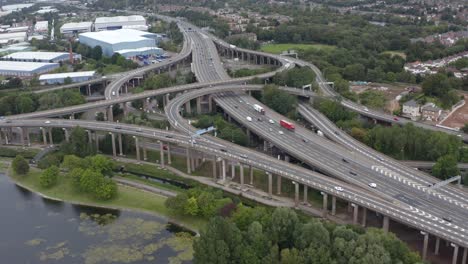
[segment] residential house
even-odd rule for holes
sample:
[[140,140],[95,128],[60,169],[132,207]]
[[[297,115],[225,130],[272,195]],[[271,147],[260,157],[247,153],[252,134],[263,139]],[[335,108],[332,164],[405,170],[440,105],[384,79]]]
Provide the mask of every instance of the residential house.
[[443,110],[436,106],[432,103],[429,103],[421,107],[422,119],[423,120],[429,121],[436,122],[438,121],[441,115],[442,111]]
[[403,115],[409,116],[412,120],[414,120],[418,119],[421,115],[420,109],[420,105],[414,100],[412,100],[405,102],[403,105],[402,111]]

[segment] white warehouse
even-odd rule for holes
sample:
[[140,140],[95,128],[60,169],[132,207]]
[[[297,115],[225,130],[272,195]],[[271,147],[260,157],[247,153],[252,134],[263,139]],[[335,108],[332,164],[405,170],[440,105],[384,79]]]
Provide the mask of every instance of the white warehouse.
[[[65,52],[37,52],[27,51],[25,52],[18,52],[12,53],[1,58],[5,60],[24,61],[31,62],[54,62],[69,61],[70,57],[70,54]],[[81,55],[73,53],[73,60],[81,60]]]
[[82,82],[87,81],[95,77],[95,71],[86,71],[84,72],[72,72],[66,73],[48,74],[44,74],[39,77],[39,80],[41,84],[63,84],[67,78],[70,78],[71,82],[75,83],[76,82]]
[[147,31],[148,27],[146,23],[146,19],[140,15],[132,15],[130,16],[126,16],[104,17],[100,17],[96,18],[94,25],[95,27],[95,31],[113,30],[120,29],[134,29],[138,30]]
[[142,31],[130,29],[120,29],[118,30],[94,32],[83,33],[79,34],[79,41],[83,44],[92,47],[101,46],[104,55],[109,57],[116,53],[118,53],[127,58],[134,57],[138,55],[162,55],[164,51],[156,46],[159,43],[160,35]]
[[48,33],[49,27],[48,21],[37,21],[34,27],[34,32],[39,33]]
[[67,23],[62,25],[60,29],[60,33],[68,36],[80,33],[91,32],[92,26],[92,22],[80,22],[76,23]]
[[0,61],[0,75],[5,76],[29,77],[40,74],[52,71],[53,70],[59,68],[60,64],[56,63],[28,62],[6,61]]

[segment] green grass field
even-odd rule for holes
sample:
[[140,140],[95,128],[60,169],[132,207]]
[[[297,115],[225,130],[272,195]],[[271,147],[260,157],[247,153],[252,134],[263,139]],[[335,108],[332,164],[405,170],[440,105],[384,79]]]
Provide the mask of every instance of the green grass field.
[[15,175],[10,169],[10,174],[13,179],[19,183],[29,188],[34,191],[39,192],[49,197],[67,201],[74,203],[79,203],[106,207],[126,209],[134,209],[157,214],[170,218],[192,229],[199,230],[206,225],[206,220],[198,218],[182,217],[171,214],[164,205],[166,198],[158,195],[143,191],[130,187],[118,185],[118,196],[108,201],[100,201],[79,192],[72,187],[69,179],[62,175],[57,184],[50,188],[44,188],[40,185],[39,180],[40,170],[32,168],[30,173],[25,176]]
[[336,48],[334,46],[319,44],[299,44],[289,43],[285,43],[283,44],[268,44],[261,46],[261,50],[265,52],[271,53],[278,54],[282,53],[283,51],[292,50],[303,50],[314,49],[326,51],[330,51]]

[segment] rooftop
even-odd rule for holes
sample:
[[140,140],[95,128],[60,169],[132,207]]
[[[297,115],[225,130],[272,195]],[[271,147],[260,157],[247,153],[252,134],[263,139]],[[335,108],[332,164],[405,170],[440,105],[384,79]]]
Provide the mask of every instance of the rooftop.
[[130,29],[120,29],[116,30],[106,31],[92,32],[88,32],[79,34],[79,36],[83,36],[91,38],[105,43],[114,44],[122,42],[131,42],[143,40],[148,39],[148,36],[157,36],[157,34]]
[[30,60],[34,59],[38,60],[47,61],[52,60],[64,55],[68,56],[68,53],[62,52],[16,52],[14,53],[13,53],[3,57],[4,58],[11,58],[21,60]]
[[78,22],[76,23],[66,23],[61,26],[61,29],[64,30],[79,28],[90,28],[92,26],[92,22]]
[[39,80],[61,79],[64,78],[62,79],[69,77],[71,78],[76,77],[90,77],[94,76],[95,72],[96,71],[85,71],[83,72],[70,72],[66,73],[48,74],[42,74],[39,78]]
[[60,65],[57,63],[52,63],[32,62],[27,62],[7,61],[0,61],[0,70],[5,71],[33,71],[45,66]]
[[120,22],[124,22],[137,21],[146,22],[145,18],[143,16],[139,15],[133,15],[129,16],[123,16],[105,17],[97,17],[95,21],[96,24],[103,23]]
[[419,107],[419,105],[415,100],[412,100],[408,101],[403,104],[404,106],[415,107]]

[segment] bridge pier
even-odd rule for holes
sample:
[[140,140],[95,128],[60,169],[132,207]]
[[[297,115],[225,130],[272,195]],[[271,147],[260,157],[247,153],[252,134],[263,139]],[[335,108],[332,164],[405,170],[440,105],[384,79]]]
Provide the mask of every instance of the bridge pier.
[[49,128],[48,131],[50,142],[51,147],[54,143],[53,140],[52,132],[52,128]]
[[426,232],[422,231],[420,232],[424,237],[423,244],[422,255],[422,259],[424,262],[427,258],[427,251],[429,239],[429,234]]
[[268,178],[268,194],[271,199],[272,197],[272,174],[269,172],[267,172]]
[[191,174],[191,169],[190,158],[191,160],[190,155],[190,151],[188,147],[186,149],[186,160],[187,174]]
[[212,165],[212,175],[214,180],[218,179],[217,178],[217,169],[216,165],[217,161],[217,157],[215,156],[213,156]]
[[170,143],[168,141],[167,146],[167,153],[168,165],[171,165],[172,164],[171,153],[170,147]]
[[464,248],[462,259],[462,262],[460,263],[465,264],[467,263],[468,253],[468,248]]
[[24,129],[21,127],[19,127],[21,140],[22,147],[25,148],[25,144],[24,133]]
[[86,130],[88,138],[88,143],[91,147],[92,143],[92,135],[90,130]]
[[208,111],[211,113],[213,110],[213,102],[212,97],[210,94],[208,97]]
[[112,152],[114,159],[117,155],[117,153],[115,141],[115,134],[111,132],[109,133],[111,136]]
[[31,146],[31,142],[29,132],[29,128],[25,128],[26,138],[28,147]]
[[366,227],[367,217],[367,208],[365,207],[363,207],[363,211],[362,222],[362,226],[365,227]]
[[143,147],[142,145],[143,151],[143,160],[146,161],[147,161],[148,157],[147,159],[147,148],[145,142],[143,142]]
[[[68,129],[64,128],[61,129],[64,131],[65,139],[65,141],[68,142],[70,141],[69,136],[69,134]],[[29,135],[28,136],[29,138]]]
[[231,179],[234,180],[235,178],[235,164],[233,163],[231,163]]
[[303,203],[306,205],[308,205],[308,186],[304,184],[303,200]]
[[86,92],[87,96],[91,96],[91,84],[88,84],[87,89],[86,87]]
[[250,185],[252,185],[253,187],[254,181],[253,167],[250,165],[249,166],[249,171],[250,181]]
[[356,225],[358,224],[358,220],[359,206],[356,204],[352,203],[351,205],[353,208],[353,224]]
[[162,141],[160,141],[160,156],[161,168],[165,168],[164,157],[164,146]]
[[197,97],[196,100],[196,104],[197,112],[198,114],[202,114],[201,99],[202,99],[201,97]]
[[222,164],[222,181],[224,182],[226,179],[226,163],[225,159],[223,159],[221,160]]
[[440,254],[439,253],[440,243],[440,239],[441,238],[437,237],[436,238],[434,253],[436,255]]
[[321,193],[323,197],[322,213],[322,217],[325,218],[327,217],[328,211],[328,194],[323,192],[321,192]]
[[281,187],[282,177],[279,175],[277,175],[277,194],[280,195],[281,193]]
[[295,208],[297,209],[299,205],[299,183],[294,181],[293,182],[294,186],[295,184],[295,200],[294,198],[295,204]]
[[451,243],[451,245],[454,249],[453,253],[452,264],[457,264],[458,256],[459,246],[455,244]]
[[111,104],[107,109],[107,121],[109,122],[113,122],[113,107]]
[[185,109],[187,114],[190,115],[191,113],[191,106],[190,101],[189,101],[185,103]]
[[119,151],[120,151],[119,155],[122,156],[123,156],[123,149],[122,138],[122,134],[119,133],[118,136]]
[[140,158],[139,140],[138,137],[134,136],[133,136],[135,141],[135,145],[136,155],[137,160],[139,163],[141,159]]
[[382,227],[385,233],[387,233],[389,230],[389,222],[390,220],[388,216],[383,216],[383,227]]
[[336,214],[336,196],[332,196],[332,207],[331,214],[334,215]]
[[99,136],[97,131],[96,130],[94,134],[95,136],[95,142],[96,152],[99,152]]
[[242,190],[244,183],[244,168],[242,164],[243,163],[239,163],[240,173],[240,184]]

